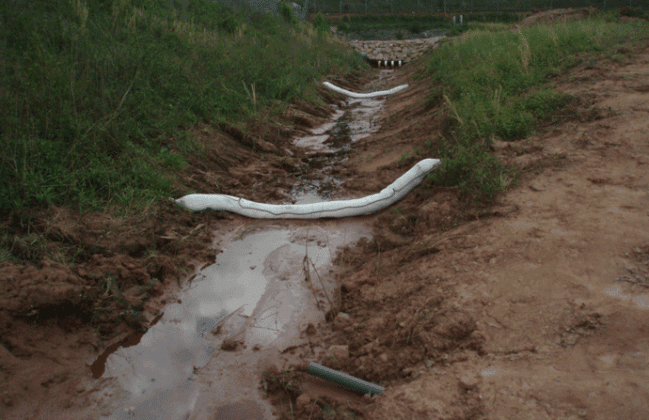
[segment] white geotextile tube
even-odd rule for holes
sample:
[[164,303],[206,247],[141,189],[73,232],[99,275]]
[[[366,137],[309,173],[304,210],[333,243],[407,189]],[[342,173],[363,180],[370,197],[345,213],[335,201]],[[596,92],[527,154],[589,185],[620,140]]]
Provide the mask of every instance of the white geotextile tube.
[[301,218],[305,219],[318,218],[335,218],[355,216],[369,214],[387,207],[398,201],[422,181],[426,175],[430,172],[441,162],[437,159],[424,159],[379,193],[357,199],[323,202],[307,204],[276,205],[253,202],[242,198],[220,194],[190,194],[174,201],[193,211],[200,211],[208,209],[233,212],[252,218]]
[[370,98],[387,95],[390,95],[400,91],[408,87],[408,84],[401,85],[389,90],[385,91],[379,91],[371,93],[364,94],[352,92],[338,87],[328,82],[323,82],[323,84],[330,89],[342,94],[355,98],[360,98],[362,99],[366,98]]

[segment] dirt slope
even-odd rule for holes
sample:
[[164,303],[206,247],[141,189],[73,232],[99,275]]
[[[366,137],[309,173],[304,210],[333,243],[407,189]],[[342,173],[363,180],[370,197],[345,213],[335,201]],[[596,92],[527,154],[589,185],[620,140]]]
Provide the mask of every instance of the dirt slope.
[[[362,248],[351,249],[339,260],[343,268],[343,309],[351,318],[337,322],[330,343],[349,347],[349,358],[333,358],[321,362],[388,388],[369,403],[346,407],[330,398],[324,398],[337,414],[323,413],[315,406],[316,393],[297,418],[344,418],[351,413],[370,419],[649,419],[649,119],[649,44],[619,49],[624,58],[620,64],[602,57],[593,68],[582,65],[556,80],[557,91],[575,94],[581,105],[537,135],[519,144],[495,143],[496,154],[525,171],[523,179],[490,213],[469,215],[459,207],[454,190],[441,190],[425,201],[416,193],[379,217],[377,239]],[[398,159],[440,127],[435,114],[422,111],[423,85],[417,81],[410,90],[393,96],[386,111],[391,120],[378,135],[365,141],[362,155],[350,165],[359,176],[351,187],[383,182],[412,162]],[[403,70],[395,83],[408,79],[408,70]]]

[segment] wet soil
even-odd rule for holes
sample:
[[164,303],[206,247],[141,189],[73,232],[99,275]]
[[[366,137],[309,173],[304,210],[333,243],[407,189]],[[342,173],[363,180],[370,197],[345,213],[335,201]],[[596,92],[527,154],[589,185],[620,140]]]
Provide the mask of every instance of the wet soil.
[[[647,120],[649,97],[649,43],[620,47],[621,63],[603,56],[554,79],[556,90],[578,96],[575,107],[531,138],[515,144],[494,141],[494,154],[524,172],[521,181],[491,209],[474,210],[459,200],[457,190],[417,188],[398,204],[374,216],[375,237],[345,251],[337,258],[342,314],[330,313],[320,329],[305,329],[306,340],[322,351],[313,351],[309,345],[283,348],[283,359],[274,359],[259,377],[278,418],[459,419],[649,419],[649,338],[649,210],[649,127]],[[2,227],[16,236],[12,252],[31,263],[0,265],[0,417],[12,419],[70,418],[65,411],[89,408],[82,418],[100,418],[103,405],[120,399],[109,387],[92,379],[94,364],[113,344],[128,349],[142,341],[138,333],[158,323],[161,309],[177,301],[186,278],[214,260],[225,231],[243,222],[238,216],[209,212],[194,214],[162,201],[151,205],[141,215],[125,218],[106,213],[82,215],[70,209],[51,209],[31,215],[28,225],[14,219]],[[212,153],[179,177],[196,190],[222,192],[264,202],[280,202],[291,196],[294,180],[290,175],[309,157],[287,140],[327,121],[331,108],[298,103],[275,122],[250,128],[246,135],[230,127],[201,127],[196,133]],[[413,79],[419,64],[413,63],[369,85],[369,76],[331,82],[350,90],[375,90],[408,82],[411,87],[387,99],[379,132],[356,142],[345,161],[334,168],[345,192],[356,196],[378,192],[417,162],[426,141],[443,132],[445,110],[424,105],[431,82]],[[314,361],[386,387],[385,393],[369,399],[317,380],[305,373],[306,363]],[[236,402],[212,406],[215,418],[264,418],[265,413],[248,396]],[[210,407],[207,402],[179,393],[189,407]],[[339,103],[342,97],[322,89],[321,95],[330,103]],[[236,363],[237,351],[227,353]]]

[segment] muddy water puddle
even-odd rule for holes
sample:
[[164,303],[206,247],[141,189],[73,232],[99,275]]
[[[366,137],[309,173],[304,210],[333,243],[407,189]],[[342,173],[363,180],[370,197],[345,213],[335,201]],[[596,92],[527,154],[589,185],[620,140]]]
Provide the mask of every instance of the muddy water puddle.
[[311,130],[312,135],[299,138],[293,142],[298,146],[308,149],[307,154],[338,153],[352,149],[353,143],[374,133],[380,129],[380,121],[378,115],[383,108],[385,98],[359,99],[351,98],[346,100],[344,106],[332,105],[334,112],[331,122]]
[[[111,398],[101,414],[109,419],[143,419],[156,418],[193,419],[237,419],[240,413],[249,413],[246,418],[272,418],[271,407],[264,399],[259,388],[262,372],[269,366],[281,365],[289,359],[283,352],[310,342],[306,327],[323,325],[326,313],[336,296],[336,285],[331,276],[332,261],[338,248],[370,235],[369,219],[333,222],[261,224],[250,224],[242,233],[234,230],[231,241],[217,257],[216,262],[203,270],[186,284],[178,302],[168,305],[159,321],[144,334],[136,345],[123,346],[106,358],[103,380],[111,384]],[[305,267],[308,263],[308,282]]]
[[[343,106],[331,105],[334,112],[330,122],[311,130],[311,135],[298,138],[294,140],[294,144],[305,149],[310,161],[301,164],[298,174],[294,175],[291,180],[294,185],[289,195],[293,204],[309,204],[332,198],[338,190],[341,183],[335,176],[336,166],[345,161],[347,154],[353,150],[353,143],[368,136],[380,130],[380,113],[385,102],[385,98],[359,99],[349,98],[344,102]],[[381,79],[387,77],[388,72],[382,72]]]

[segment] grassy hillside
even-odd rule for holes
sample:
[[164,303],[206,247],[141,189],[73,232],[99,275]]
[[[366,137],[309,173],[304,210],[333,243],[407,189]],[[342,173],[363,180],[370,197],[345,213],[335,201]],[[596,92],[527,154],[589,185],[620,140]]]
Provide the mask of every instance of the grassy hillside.
[[470,30],[443,46],[428,58],[427,72],[436,86],[429,95],[428,102],[431,107],[443,103],[448,111],[444,138],[431,141],[431,149],[424,151],[426,156],[434,156],[443,160],[444,166],[430,176],[434,185],[449,186],[460,186],[466,195],[474,199],[490,202],[514,180],[516,175],[512,170],[503,166],[490,150],[491,140],[520,141],[560,117],[597,119],[597,110],[593,108],[590,117],[576,114],[577,98],[553,92],[553,78],[582,63],[596,66],[598,62],[624,63],[629,50],[621,44],[649,39],[646,22],[618,23],[619,11],[610,11],[592,20],[536,26],[520,30],[512,30],[506,25],[500,30]]
[[231,11],[210,0],[194,0],[183,3],[166,0],[87,0],[35,1],[10,0],[0,3],[0,155],[0,211],[5,214],[55,204],[75,205],[82,209],[97,209],[111,202],[127,207],[169,194],[171,171],[184,167],[188,153],[201,153],[186,131],[200,122],[242,124],[254,118],[261,109],[276,108],[299,97],[312,96],[314,82],[333,72],[346,72],[363,66],[362,58],[335,42],[327,35],[286,16],[281,20],[270,14],[256,14]]

